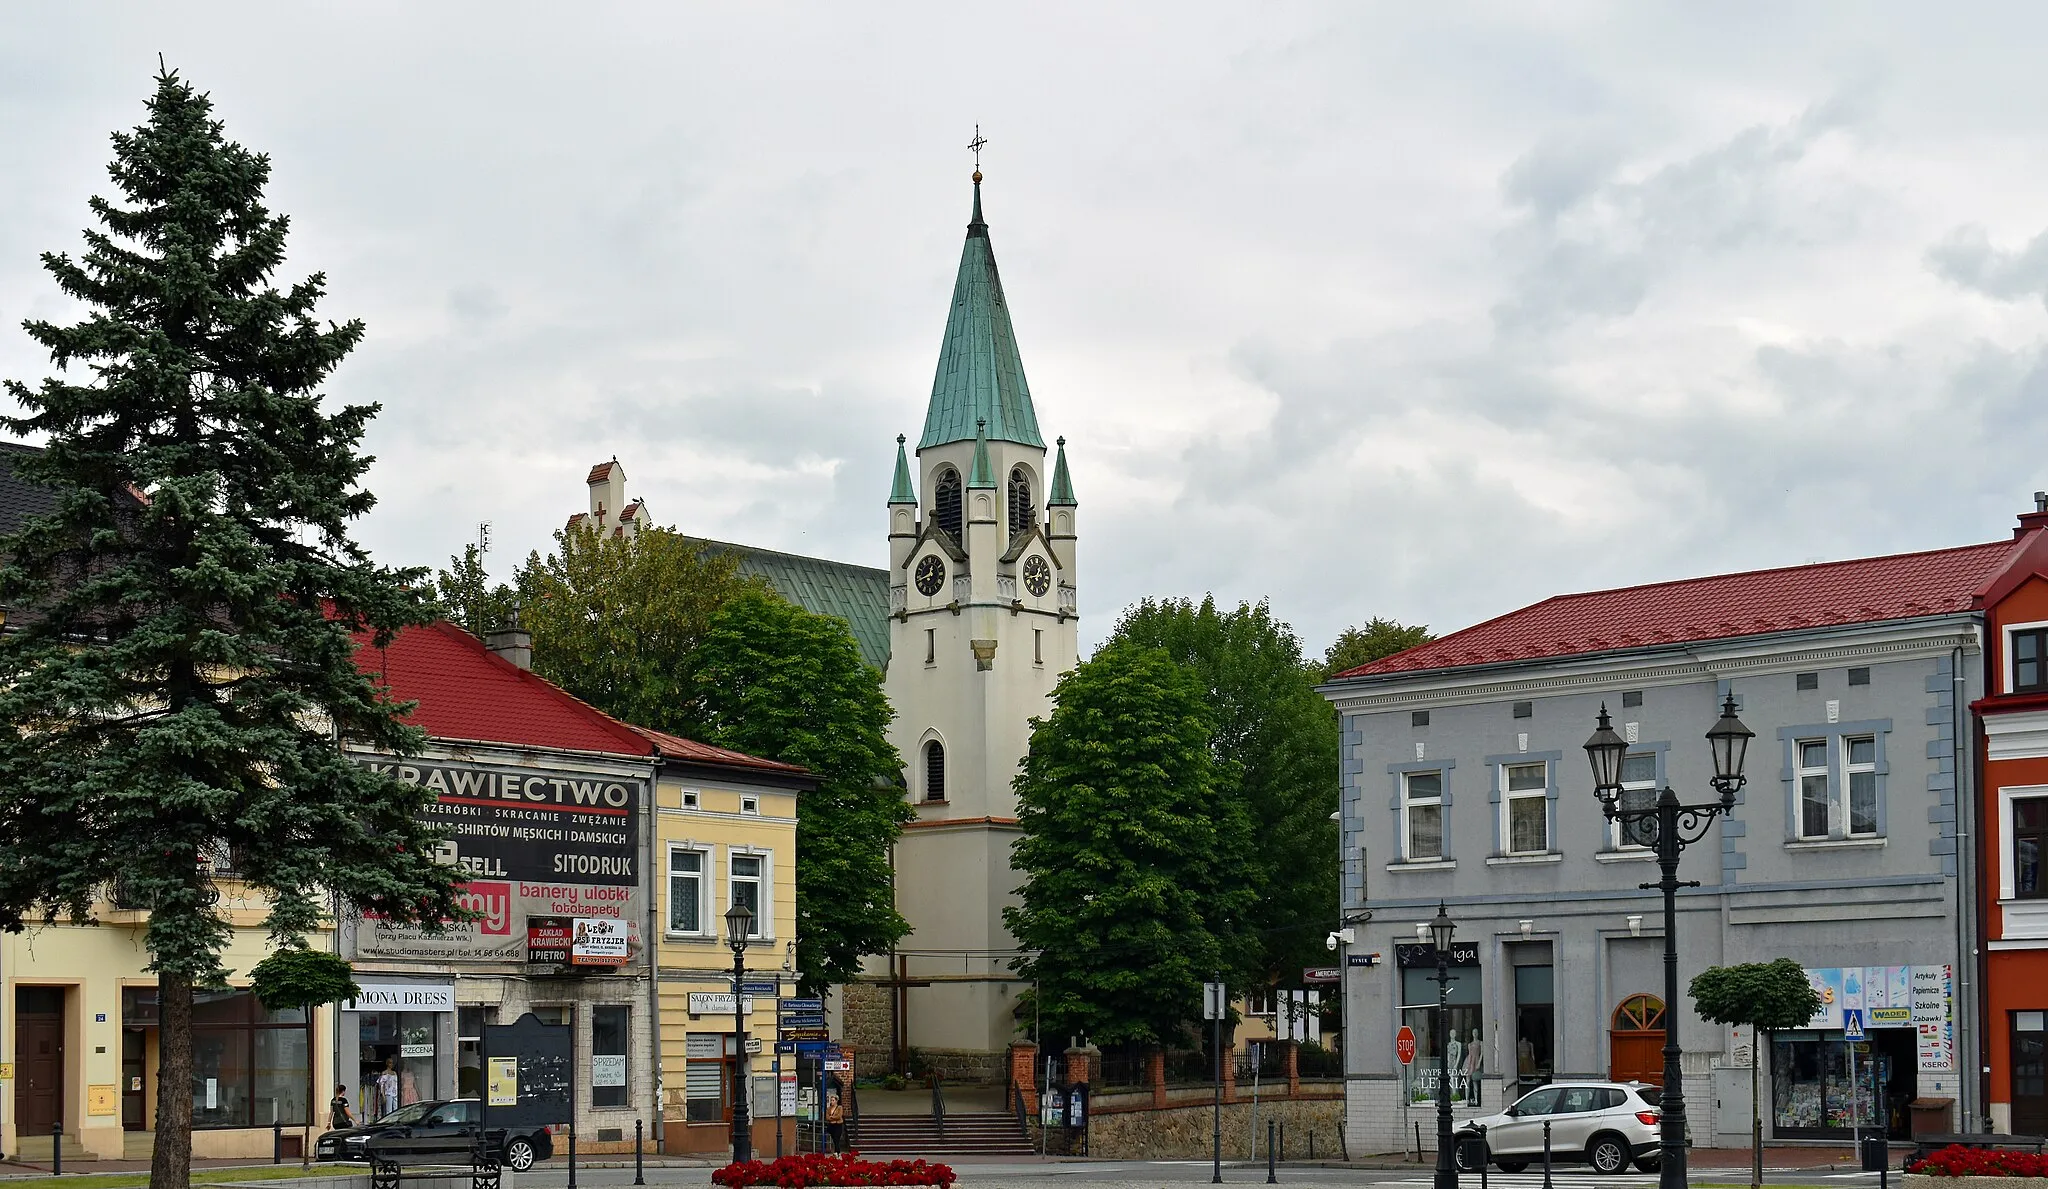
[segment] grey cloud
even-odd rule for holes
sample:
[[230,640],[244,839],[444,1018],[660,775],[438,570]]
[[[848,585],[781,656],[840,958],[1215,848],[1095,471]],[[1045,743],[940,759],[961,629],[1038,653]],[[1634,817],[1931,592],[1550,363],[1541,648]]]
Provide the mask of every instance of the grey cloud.
[[1984,227],[1971,225],[1955,229],[1949,236],[1926,251],[1927,267],[1944,280],[1965,289],[2005,302],[2034,298],[2048,305],[2048,231],[2037,235],[2022,248],[2009,251],[1993,247]]

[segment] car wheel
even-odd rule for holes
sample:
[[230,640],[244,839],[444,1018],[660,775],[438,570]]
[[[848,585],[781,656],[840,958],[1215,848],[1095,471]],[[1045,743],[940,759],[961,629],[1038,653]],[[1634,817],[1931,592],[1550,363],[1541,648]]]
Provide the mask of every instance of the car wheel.
[[1459,1171],[1467,1173],[1478,1173],[1486,1162],[1486,1156],[1483,1144],[1475,1135],[1458,1136],[1455,1149],[1456,1164]]
[[507,1143],[504,1163],[517,1171],[527,1171],[536,1163],[536,1152],[531,1142],[524,1138],[514,1138]]
[[1587,1159],[1596,1172],[1605,1175],[1617,1174],[1626,1171],[1631,1162],[1631,1153],[1627,1145],[1613,1135],[1604,1135],[1595,1138],[1587,1150]]
[[1512,1174],[1524,1171],[1528,1166],[1527,1162],[1521,1161],[1496,1161],[1496,1166],[1504,1173]]

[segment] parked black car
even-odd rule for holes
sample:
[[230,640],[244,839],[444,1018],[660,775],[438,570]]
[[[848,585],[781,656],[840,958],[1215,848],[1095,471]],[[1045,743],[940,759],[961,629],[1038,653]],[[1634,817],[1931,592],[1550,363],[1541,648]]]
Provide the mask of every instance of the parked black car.
[[[315,1158],[322,1161],[372,1161],[382,1155],[406,1163],[434,1162],[455,1164],[469,1161],[481,1106],[476,1098],[416,1102],[359,1127],[326,1131],[316,1140]],[[502,1164],[522,1172],[552,1155],[552,1137],[545,1127],[510,1131],[493,1126],[489,1132]]]

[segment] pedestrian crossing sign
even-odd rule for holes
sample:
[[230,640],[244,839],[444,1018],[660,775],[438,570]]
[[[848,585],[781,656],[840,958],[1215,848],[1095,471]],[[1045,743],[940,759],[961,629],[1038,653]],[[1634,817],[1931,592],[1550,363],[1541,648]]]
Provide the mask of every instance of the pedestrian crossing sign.
[[1860,1009],[1843,1009],[1843,1024],[1846,1041],[1859,1041],[1865,1039],[1864,1012]]

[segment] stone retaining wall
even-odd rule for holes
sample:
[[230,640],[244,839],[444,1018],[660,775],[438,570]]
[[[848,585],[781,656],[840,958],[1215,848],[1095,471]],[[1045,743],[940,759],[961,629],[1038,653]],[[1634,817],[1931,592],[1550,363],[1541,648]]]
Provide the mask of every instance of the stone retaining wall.
[[[1340,1129],[1344,1106],[1341,1097],[1335,1096],[1259,1102],[1255,1120],[1251,1103],[1243,1098],[1222,1108],[1222,1152],[1225,1160],[1265,1159],[1268,1120],[1285,1125],[1285,1137],[1281,1152],[1285,1158],[1306,1159],[1312,1142],[1317,1159],[1342,1156]],[[1214,1137],[1212,1104],[1152,1110],[1109,1111],[1098,1105],[1089,1126],[1089,1155],[1103,1159],[1202,1159],[1212,1155]],[[1251,1150],[1255,1132],[1257,1151]]]

